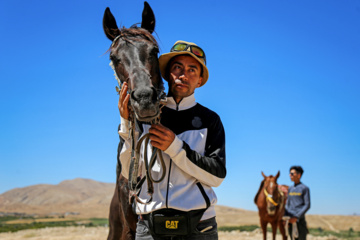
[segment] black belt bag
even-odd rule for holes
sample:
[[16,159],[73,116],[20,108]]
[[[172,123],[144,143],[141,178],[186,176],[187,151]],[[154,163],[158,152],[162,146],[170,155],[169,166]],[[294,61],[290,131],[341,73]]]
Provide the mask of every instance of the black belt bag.
[[189,235],[193,232],[200,221],[203,214],[210,206],[210,201],[203,188],[201,184],[197,183],[198,186],[205,200],[206,204],[206,208],[203,209],[193,210],[186,212],[178,210],[172,209],[161,209],[153,212],[148,215],[149,225],[150,231],[152,235],[165,237],[176,236],[184,236]]

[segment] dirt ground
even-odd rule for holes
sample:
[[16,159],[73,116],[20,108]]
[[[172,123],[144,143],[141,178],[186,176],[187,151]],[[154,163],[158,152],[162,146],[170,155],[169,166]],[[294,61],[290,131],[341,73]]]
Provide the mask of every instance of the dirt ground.
[[[85,240],[106,240],[108,232],[108,227],[95,227],[91,228],[79,227],[56,227],[54,228],[48,228],[33,230],[26,230],[20,231],[13,233],[0,233],[0,239],[3,240]],[[219,240],[262,240],[262,233],[258,230],[256,230],[252,232],[241,232],[237,231],[227,232],[219,232]],[[310,240],[335,240],[339,238],[328,236],[330,237],[316,237],[309,235],[307,239]],[[266,239],[272,239],[269,232]],[[279,240],[282,239],[279,234],[276,238]]]

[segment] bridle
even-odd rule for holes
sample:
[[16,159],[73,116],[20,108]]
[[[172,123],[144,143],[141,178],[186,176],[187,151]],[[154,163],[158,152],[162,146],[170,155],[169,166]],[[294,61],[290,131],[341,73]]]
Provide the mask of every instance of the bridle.
[[[131,160],[129,172],[129,203],[132,204],[134,199],[138,202],[142,204],[148,204],[152,201],[152,197],[154,190],[153,183],[158,183],[162,181],[165,177],[166,169],[165,163],[162,155],[162,151],[156,147],[152,147],[152,154],[149,162],[147,161],[148,157],[147,148],[150,140],[149,138],[150,134],[148,133],[144,134],[136,143],[135,140],[135,132],[137,124],[136,118],[137,118],[136,114],[129,100],[128,108],[129,106],[129,136],[131,139]],[[156,89],[156,90],[159,101],[160,109],[158,114],[151,122],[151,124],[155,124],[160,123],[161,108],[165,106],[167,101],[164,87]],[[159,157],[160,164],[162,168],[162,174],[158,180],[154,179],[152,175],[151,170],[155,163],[157,158],[157,154]],[[146,174],[142,178],[138,177],[140,166],[140,153],[143,142],[145,142],[144,150],[144,154],[145,170]],[[147,193],[151,196],[145,203],[140,200],[138,196],[140,192],[142,184],[146,181],[147,180],[148,189]],[[120,94],[122,83],[117,73],[112,60],[109,65],[111,66],[114,71],[114,75],[119,84],[116,88],[117,93]],[[117,40],[123,36],[121,34],[113,40],[111,47],[112,48]],[[143,69],[148,75],[151,80],[151,75],[149,74],[147,69]],[[132,90],[128,87],[128,92],[130,95]],[[130,79],[129,77],[124,81],[128,82]],[[118,164],[121,164],[119,160],[118,158]]]
[[277,202],[273,199],[273,195],[268,193],[264,184],[264,192],[266,199],[266,201],[272,203],[276,208],[280,203],[279,209],[282,209],[284,202],[284,200],[283,202],[285,196],[284,195],[283,191],[277,187],[278,191],[280,195],[280,197],[279,202]]
[[270,202],[275,206],[279,205],[277,204],[279,203],[276,203],[273,199],[273,195],[272,195],[267,192],[265,186],[264,189],[264,193],[266,197],[266,200]]

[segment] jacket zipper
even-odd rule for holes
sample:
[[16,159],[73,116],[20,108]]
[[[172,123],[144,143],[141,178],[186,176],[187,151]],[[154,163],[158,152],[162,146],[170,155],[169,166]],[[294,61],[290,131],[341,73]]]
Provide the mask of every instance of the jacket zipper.
[[166,208],[168,208],[168,201],[169,187],[170,178],[170,174],[172,163],[172,159],[170,159],[170,161],[168,173],[167,187],[166,198]]
[[[168,173],[167,187],[166,198],[166,208],[168,208],[168,201],[169,189],[170,175],[172,163],[172,159],[170,159],[170,161]],[[176,111],[179,111],[179,105],[181,101],[179,103],[175,102],[176,104]]]

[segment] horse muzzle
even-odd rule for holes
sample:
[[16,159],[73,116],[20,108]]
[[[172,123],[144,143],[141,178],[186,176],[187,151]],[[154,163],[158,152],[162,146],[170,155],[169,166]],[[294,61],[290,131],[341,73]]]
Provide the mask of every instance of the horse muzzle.
[[276,210],[276,206],[270,203],[267,205],[267,213],[271,216],[275,214]]
[[160,100],[157,93],[156,89],[153,87],[141,87],[143,88],[138,88],[135,90],[131,92],[130,97],[131,106],[132,106],[137,118],[139,121],[150,122],[155,119],[160,115]]

